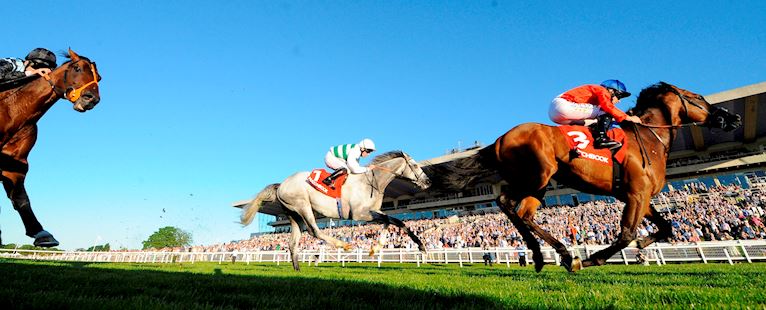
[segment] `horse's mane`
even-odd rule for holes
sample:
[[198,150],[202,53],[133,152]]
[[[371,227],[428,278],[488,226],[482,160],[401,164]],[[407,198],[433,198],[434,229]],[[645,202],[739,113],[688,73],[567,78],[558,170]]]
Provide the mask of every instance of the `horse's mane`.
[[405,158],[406,154],[400,150],[393,150],[395,151],[390,151],[376,156],[371,160],[371,164],[378,164],[388,160],[400,157]]
[[633,109],[635,112],[640,111],[644,111],[648,108],[652,107],[656,107],[659,102],[657,99],[658,95],[674,91],[673,86],[667,83],[661,81],[646,88],[642,89],[639,95],[637,100],[636,105]]

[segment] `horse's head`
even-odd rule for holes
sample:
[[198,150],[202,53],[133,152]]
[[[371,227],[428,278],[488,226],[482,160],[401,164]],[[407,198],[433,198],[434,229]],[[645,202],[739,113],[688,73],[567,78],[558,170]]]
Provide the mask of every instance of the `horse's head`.
[[431,181],[425,173],[420,165],[411,157],[407,154],[402,152],[403,158],[406,162],[406,167],[402,173],[401,176],[411,181],[416,185],[422,190],[426,189],[431,186]]
[[84,112],[93,108],[100,100],[98,83],[101,78],[96,67],[96,63],[91,61],[87,57],[80,56],[69,48],[68,55],[64,55],[71,60],[61,65],[60,70],[64,70],[63,77],[54,87],[62,90],[61,95],[70,101],[74,104],[74,109],[79,112]]
[[727,109],[714,106],[707,102],[703,96],[664,82],[660,82],[642,91],[638,98],[637,108],[653,98],[666,105],[668,111],[671,115],[677,115],[678,123],[674,120],[672,125],[678,125],[689,122],[701,123],[710,128],[719,128],[730,131],[740,127],[742,123],[740,115],[731,113]]
[[394,173],[397,177],[410,181],[421,189],[425,189],[431,186],[431,181],[425,173],[420,165],[406,153],[399,151],[392,151],[376,156],[371,163],[378,166],[385,167],[385,170],[389,170]]

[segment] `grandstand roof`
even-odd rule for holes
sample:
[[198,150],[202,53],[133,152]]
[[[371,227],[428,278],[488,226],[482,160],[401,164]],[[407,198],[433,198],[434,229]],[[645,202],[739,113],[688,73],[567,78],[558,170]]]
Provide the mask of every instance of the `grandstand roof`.
[[[766,145],[766,121],[758,122],[757,120],[766,120],[766,82],[759,83],[705,96],[710,103],[742,116],[743,126],[731,132],[725,132],[719,129],[710,129],[702,127],[688,127],[680,129],[671,149],[670,159],[696,156],[703,152],[707,153],[745,150],[747,146],[758,145]],[[766,162],[766,154],[755,154],[751,156],[736,159],[715,161],[702,164],[697,164],[669,169],[668,176],[675,174],[682,175],[698,171],[710,171],[718,169],[723,169],[739,165],[749,165]],[[415,194],[418,190],[406,181],[394,180],[387,188],[385,193],[386,197],[398,197],[405,194]],[[477,152],[478,147],[463,151],[449,154],[421,162],[422,165],[433,165],[472,155]],[[260,212],[273,215],[278,215],[283,213],[280,206],[273,203],[266,203],[261,207]],[[240,208],[250,201],[249,199],[233,203],[232,206]]]
[[710,103],[727,109],[732,112],[742,116],[743,126],[731,132],[725,132],[719,129],[710,129],[702,127],[689,127],[681,129],[671,149],[671,158],[683,157],[701,151],[723,151],[741,148],[746,144],[757,143],[760,138],[762,143],[766,135],[766,122],[756,122],[766,119],[766,82],[760,83],[705,96]]

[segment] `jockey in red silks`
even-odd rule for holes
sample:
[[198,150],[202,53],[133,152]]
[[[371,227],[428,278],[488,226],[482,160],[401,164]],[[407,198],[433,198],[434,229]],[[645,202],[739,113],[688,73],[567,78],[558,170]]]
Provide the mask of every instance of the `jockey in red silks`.
[[361,157],[366,157],[375,150],[375,143],[370,139],[365,138],[357,144],[345,144],[332,147],[325,157],[325,162],[328,167],[335,170],[332,174],[323,180],[324,184],[329,186],[334,189],[333,180],[350,170],[351,174],[357,174],[364,173],[371,169],[376,168],[373,164],[366,167],[361,166],[358,161]]
[[595,123],[594,136],[594,147],[598,149],[603,148],[613,149],[622,146],[619,142],[609,139],[606,133],[612,122],[613,118],[618,122],[628,121],[641,124],[641,119],[636,116],[629,116],[614,105],[622,99],[630,96],[624,84],[618,80],[607,80],[598,85],[585,85],[574,88],[556,97],[550,105],[549,114],[551,120],[558,124],[567,125],[589,125]]

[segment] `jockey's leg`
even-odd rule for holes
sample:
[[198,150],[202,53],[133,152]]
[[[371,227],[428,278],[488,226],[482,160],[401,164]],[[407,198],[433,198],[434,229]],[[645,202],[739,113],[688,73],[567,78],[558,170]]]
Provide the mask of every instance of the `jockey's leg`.
[[666,239],[672,236],[672,227],[671,223],[666,220],[654,207],[650,207],[651,215],[647,218],[653,223],[657,225],[658,231],[649,236],[645,239],[638,241],[637,247],[640,249],[646,248],[648,246],[652,243],[657,241]]
[[552,102],[549,109],[549,117],[554,122],[561,125],[583,125],[588,126],[595,123],[596,114],[603,113],[595,106],[589,103],[579,103],[571,102],[562,98],[555,98]]
[[612,149],[621,147],[623,145],[621,143],[610,139],[607,135],[607,132],[612,123],[613,119],[611,115],[607,114],[602,114],[597,117],[597,120],[595,125],[595,129],[593,133],[594,137],[594,148],[598,149],[605,148]]
[[347,172],[347,168],[341,168],[337,170],[336,170],[329,176],[322,181],[324,184],[329,186],[334,189],[335,188],[333,183],[334,179],[335,179],[344,174]]

